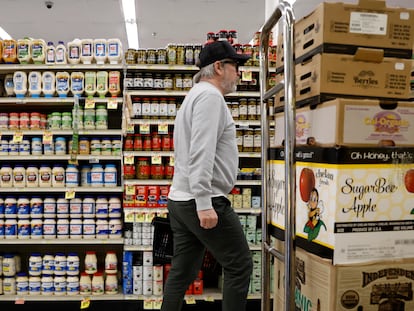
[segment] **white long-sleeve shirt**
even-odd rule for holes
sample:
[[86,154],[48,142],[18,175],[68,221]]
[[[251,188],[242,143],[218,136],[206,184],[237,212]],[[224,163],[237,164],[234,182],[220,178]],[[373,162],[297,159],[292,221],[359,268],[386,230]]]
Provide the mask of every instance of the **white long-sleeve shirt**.
[[174,149],[175,163],[173,180],[169,195],[170,200],[181,201],[195,199],[197,210],[203,210],[211,208],[211,198],[222,195],[227,195],[233,187],[236,180],[238,164],[238,152],[235,131],[235,124],[223,96],[215,86],[208,82],[203,81],[194,85],[185,98],[176,116],[174,128]]

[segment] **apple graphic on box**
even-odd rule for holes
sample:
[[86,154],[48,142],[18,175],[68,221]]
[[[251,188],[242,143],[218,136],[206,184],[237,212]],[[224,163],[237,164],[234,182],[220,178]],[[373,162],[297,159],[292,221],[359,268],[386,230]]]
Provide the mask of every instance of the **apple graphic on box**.
[[315,178],[314,174],[312,170],[308,168],[303,168],[300,174],[299,183],[299,187],[301,199],[305,202],[309,201],[310,194],[313,188],[314,190],[315,186]]

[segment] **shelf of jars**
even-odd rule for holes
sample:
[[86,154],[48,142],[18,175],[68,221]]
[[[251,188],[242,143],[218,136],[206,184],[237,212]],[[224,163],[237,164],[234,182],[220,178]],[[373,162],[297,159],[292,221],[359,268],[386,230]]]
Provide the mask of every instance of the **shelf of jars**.
[[63,244],[67,245],[71,244],[84,245],[92,245],[90,244],[99,245],[124,245],[124,238],[107,238],[103,239],[95,238],[91,239],[73,238],[66,238],[62,239],[58,238],[43,239],[16,239],[0,239],[0,245],[58,245]]
[[83,64],[80,63],[76,64],[0,64],[0,72],[13,72],[19,70],[79,70],[95,70],[93,69],[102,70],[121,70],[125,68],[123,64],[111,64],[107,63],[103,64]]
[[[53,135],[73,135],[73,130],[9,130],[5,129],[5,130],[0,129],[0,135],[9,135],[14,136],[16,133],[20,135],[41,136],[50,134]],[[123,130],[112,129],[108,129],[104,130],[79,130],[78,133],[80,135],[86,135],[107,136],[120,136],[123,134]]]
[[[0,104],[8,104],[6,103],[15,104],[27,104],[32,103],[37,105],[35,106],[43,106],[41,105],[49,106],[54,103],[62,104],[63,103],[73,104],[75,101],[75,97],[49,97],[51,98],[43,97],[37,97],[39,98],[31,97],[25,97],[21,98],[13,97],[0,97]],[[123,103],[123,98],[117,97],[106,97],[102,98],[100,97],[94,97],[87,100],[89,100],[98,103]]]
[[112,294],[90,295],[83,295],[79,294],[73,295],[44,295],[40,294],[34,295],[0,295],[0,301],[13,301],[17,304],[24,304],[25,301],[80,301],[80,302],[89,300],[94,301],[105,301],[126,300],[125,295],[121,293],[117,294]]
[[36,187],[30,188],[32,187],[0,187],[0,193],[39,193],[43,192],[58,193],[112,193],[119,193],[123,192],[123,187],[52,187],[46,188]]

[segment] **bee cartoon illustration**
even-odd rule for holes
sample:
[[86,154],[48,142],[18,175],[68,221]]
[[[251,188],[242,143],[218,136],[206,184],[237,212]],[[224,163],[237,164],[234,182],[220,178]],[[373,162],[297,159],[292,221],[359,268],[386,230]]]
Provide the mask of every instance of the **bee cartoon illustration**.
[[321,227],[327,229],[325,224],[320,216],[323,211],[323,202],[319,200],[319,194],[317,188],[312,188],[310,192],[309,199],[307,203],[308,211],[308,220],[304,227],[304,232],[308,234],[308,241],[312,241],[318,237]]

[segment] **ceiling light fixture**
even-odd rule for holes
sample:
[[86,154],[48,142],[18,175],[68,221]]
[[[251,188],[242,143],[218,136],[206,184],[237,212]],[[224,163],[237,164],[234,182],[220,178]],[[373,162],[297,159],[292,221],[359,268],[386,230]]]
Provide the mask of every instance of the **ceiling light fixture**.
[[134,49],[138,49],[139,47],[138,28],[136,19],[136,15],[135,0],[122,0],[122,6],[124,17],[125,27],[127,35],[128,44],[129,48]]
[[7,40],[13,39],[12,38],[1,26],[0,29],[0,39]]

